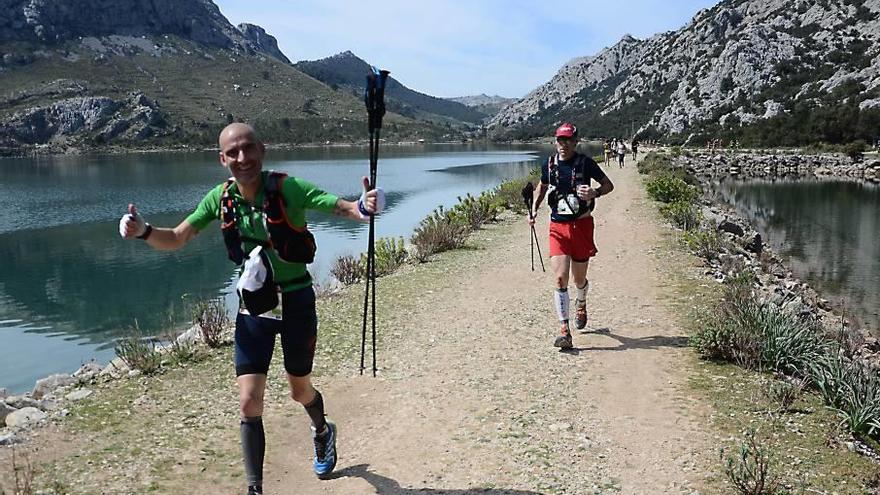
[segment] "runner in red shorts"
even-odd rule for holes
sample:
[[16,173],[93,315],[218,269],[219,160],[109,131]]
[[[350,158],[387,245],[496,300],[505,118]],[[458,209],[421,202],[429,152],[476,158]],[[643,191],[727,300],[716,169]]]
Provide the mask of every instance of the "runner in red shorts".
[[[561,327],[560,333],[554,341],[554,346],[567,350],[573,346],[569,320],[569,307],[570,301],[568,293],[569,271],[577,287],[576,307],[576,325],[578,329],[585,328],[587,321],[586,296],[589,285],[587,274],[589,259],[598,253],[594,242],[594,224],[592,213],[596,198],[610,193],[614,187],[612,183],[594,160],[576,151],[578,138],[576,126],[564,122],[555,132],[557,153],[549,158],[542,168],[541,180],[533,207],[536,212],[546,194],[551,211],[549,234],[551,266],[556,278],[555,304]],[[593,189],[591,181],[599,182],[599,187]],[[529,221],[532,225],[535,221],[529,217]]]

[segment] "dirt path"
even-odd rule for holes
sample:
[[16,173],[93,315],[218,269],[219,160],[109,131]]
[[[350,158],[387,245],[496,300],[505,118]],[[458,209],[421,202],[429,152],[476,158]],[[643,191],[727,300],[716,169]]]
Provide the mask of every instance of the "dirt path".
[[[338,475],[330,481],[317,481],[310,471],[310,442],[305,414],[278,414],[279,405],[265,414],[269,439],[266,474],[267,494],[487,494],[694,493],[703,478],[698,457],[708,450],[708,432],[686,396],[687,342],[666,301],[662,240],[656,217],[646,199],[633,165],[607,170],[617,189],[597,207],[597,243],[601,252],[590,267],[590,331],[574,335],[575,350],[563,353],[551,346],[557,329],[552,303],[552,274],[529,271],[528,227],[524,221],[514,228],[488,228],[478,235],[493,238],[490,247],[454,270],[461,275],[444,284],[411,288],[419,308],[395,328],[382,328],[392,335],[380,354],[381,375],[376,379],[359,377],[353,368],[319,381],[330,415],[340,427]],[[547,255],[545,205],[538,231],[543,253]]]

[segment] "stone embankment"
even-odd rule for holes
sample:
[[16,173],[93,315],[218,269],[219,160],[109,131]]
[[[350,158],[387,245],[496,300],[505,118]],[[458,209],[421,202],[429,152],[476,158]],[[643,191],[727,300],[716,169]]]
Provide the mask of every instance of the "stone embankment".
[[[743,268],[752,268],[758,277],[759,289],[764,301],[808,318],[816,318],[827,328],[849,327],[853,324],[835,313],[835,307],[805,282],[794,276],[778,255],[773,252],[754,228],[729,205],[720,203],[705,196],[702,215],[706,222],[714,227],[732,248],[722,248],[717,256],[709,257],[707,274],[719,281]],[[873,181],[880,182],[880,161],[870,160],[855,163],[846,156],[824,155],[746,154],[698,153],[676,157],[676,165],[685,168],[702,182],[706,191],[708,181],[730,175],[750,177],[822,177]],[[860,332],[850,331],[851,335],[860,349],[859,353],[864,360],[880,371],[880,340]]]
[[[69,416],[69,405],[89,397],[94,393],[90,386],[109,381],[140,376],[141,372],[132,368],[122,359],[118,357],[104,366],[94,362],[85,363],[72,374],[60,373],[37,380],[33,389],[23,394],[11,395],[6,388],[0,388],[0,446],[7,446],[25,441],[29,431],[44,425],[51,420],[59,420]],[[179,345],[189,345],[197,343],[202,339],[199,327],[195,325],[175,339]],[[168,352],[172,345],[163,345],[157,345],[155,349],[160,352]]]
[[699,177],[720,177],[730,175],[740,175],[750,177],[805,177],[810,176],[834,178],[845,178],[880,182],[880,159],[865,159],[855,162],[847,156],[836,154],[777,154],[754,152],[734,152],[726,151],[714,153],[693,153],[679,156],[676,160],[677,165],[684,167]]

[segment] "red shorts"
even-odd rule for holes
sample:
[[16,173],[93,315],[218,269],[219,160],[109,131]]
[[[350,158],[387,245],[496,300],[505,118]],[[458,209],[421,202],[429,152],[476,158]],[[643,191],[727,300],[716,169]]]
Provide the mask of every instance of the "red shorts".
[[571,222],[550,222],[549,233],[549,250],[550,256],[568,255],[576,262],[585,262],[598,253],[594,241],[594,218],[590,216]]

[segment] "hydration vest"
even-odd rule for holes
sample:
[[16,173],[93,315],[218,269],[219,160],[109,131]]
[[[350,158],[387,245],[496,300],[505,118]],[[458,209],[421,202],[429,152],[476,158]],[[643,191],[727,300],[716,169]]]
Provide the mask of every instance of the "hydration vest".
[[[548,176],[549,182],[554,188],[548,195],[548,204],[551,209],[555,209],[560,197],[559,187],[560,177],[558,164],[556,160],[557,154],[552,154],[548,160]],[[572,171],[568,189],[570,189],[569,193],[575,194],[578,183],[577,172],[581,172],[583,179],[586,179],[586,185],[589,185],[589,179],[586,175],[586,164],[587,156],[580,154],[576,154],[572,167]],[[595,205],[595,200],[584,201],[578,198],[578,209],[574,216],[577,216],[592,211]]]
[[298,263],[310,263],[314,261],[316,246],[313,234],[305,227],[296,227],[290,223],[286,210],[286,204],[280,188],[288,174],[270,171],[263,186],[262,218],[268,241],[242,236],[238,227],[237,208],[237,199],[228,191],[235,178],[228,179],[224,185],[220,203],[221,223],[221,230],[228,253],[229,259],[237,265],[241,265],[245,258],[242,242],[247,241],[275,250],[279,258],[284,261]]

